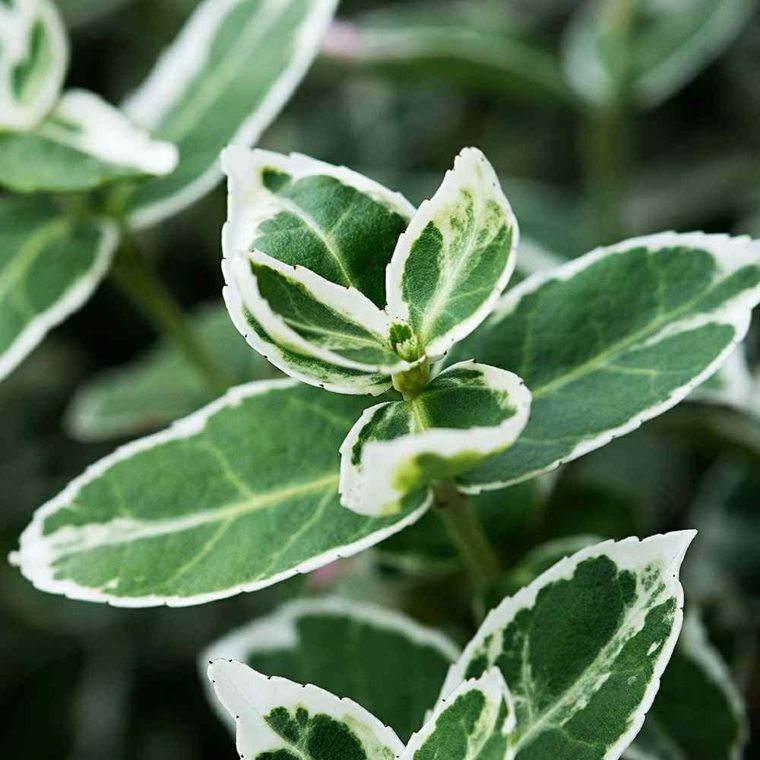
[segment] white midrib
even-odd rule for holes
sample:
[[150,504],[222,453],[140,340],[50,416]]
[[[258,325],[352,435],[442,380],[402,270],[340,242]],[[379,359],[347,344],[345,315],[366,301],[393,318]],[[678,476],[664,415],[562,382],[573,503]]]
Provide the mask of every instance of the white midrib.
[[333,486],[337,487],[338,475],[332,473],[313,480],[260,494],[211,510],[205,510],[181,517],[149,521],[118,517],[108,523],[94,524],[77,527],[66,526],[47,537],[43,536],[41,544],[53,560],[75,553],[79,553],[109,545],[117,545],[185,531],[210,524],[232,520],[284,501]]

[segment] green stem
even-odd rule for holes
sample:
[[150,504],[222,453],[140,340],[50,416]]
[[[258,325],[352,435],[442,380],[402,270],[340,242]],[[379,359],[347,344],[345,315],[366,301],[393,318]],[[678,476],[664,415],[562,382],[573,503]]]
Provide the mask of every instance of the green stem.
[[453,483],[447,482],[436,486],[435,493],[437,512],[442,519],[466,566],[475,586],[482,590],[497,584],[501,574],[501,566],[492,546],[484,532],[477,515],[468,497],[459,491]]
[[209,390],[216,395],[221,395],[230,387],[232,381],[209,353],[207,348],[186,320],[182,309],[144,256],[129,232],[123,230],[112,273],[113,278],[138,309],[153,325],[159,332],[173,339],[202,376]]

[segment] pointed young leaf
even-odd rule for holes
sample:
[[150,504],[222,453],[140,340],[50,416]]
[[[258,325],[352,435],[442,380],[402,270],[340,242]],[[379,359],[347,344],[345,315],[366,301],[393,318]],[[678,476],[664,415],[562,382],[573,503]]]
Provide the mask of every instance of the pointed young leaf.
[[134,607],[164,604],[180,606],[202,603],[257,589],[361,551],[418,519],[429,506],[419,498],[407,500],[404,510],[390,519],[360,518],[339,505],[337,448],[362,407],[358,400],[321,392],[286,381],[267,381],[233,388],[227,395],[162,432],[124,446],[89,469],[40,510],[22,536],[14,561],[38,588],[76,598]]
[[234,277],[235,262],[255,250],[289,265],[299,265],[334,284],[357,289],[380,309],[385,303],[385,270],[398,238],[415,209],[403,197],[352,171],[298,155],[286,156],[259,150],[252,151],[233,146],[224,151],[222,165],[229,178],[228,219],[223,231],[223,268],[226,284],[224,296],[234,323],[252,346],[280,369],[300,380],[338,392],[379,394],[390,388],[390,379],[385,375],[338,367],[314,357],[308,357],[278,345],[245,307]]
[[371,515],[388,515],[398,511],[408,494],[427,490],[432,482],[454,478],[512,445],[526,425],[530,410],[530,392],[515,374],[470,361],[453,365],[428,384],[422,392],[410,401],[385,402],[365,410],[341,446],[341,467],[340,490],[342,503],[354,512]]
[[58,98],[68,63],[69,54],[67,37],[62,21],[54,3],[44,0],[8,0],[0,5],[0,130],[14,130],[23,131],[33,128],[51,109]]
[[439,702],[431,716],[420,731],[412,736],[400,760],[436,760],[441,757],[450,760],[512,760],[514,756],[515,708],[513,699],[498,668],[491,668],[479,678],[465,681],[450,694]]
[[454,352],[456,359],[472,358],[519,373],[533,394],[532,414],[524,434],[508,452],[492,459],[462,478],[467,491],[501,487],[545,472],[604,445],[676,405],[720,367],[746,333],[752,308],[760,299],[760,242],[720,235],[660,233],[594,251],[548,274],[533,276],[506,294],[489,320]]
[[741,760],[747,736],[747,719],[742,697],[733,682],[727,667],[708,640],[700,619],[696,614],[687,614],[679,640],[667,669],[662,678],[659,692],[646,718],[642,731],[624,755],[627,760]]
[[[677,4],[637,2],[631,5],[631,20],[621,19],[616,6],[604,2],[590,3],[582,7],[569,27],[565,47],[565,66],[569,82],[581,96],[595,103],[603,103],[614,97],[619,66],[630,60],[631,73],[620,72],[620,76],[630,77],[634,94],[643,107],[653,107],[666,100],[692,79],[730,44],[745,25],[756,6],[754,0],[678,0]],[[627,21],[629,29],[623,44],[617,31],[625,26]],[[627,53],[621,50],[621,44],[629,45]]]
[[[101,441],[150,433],[200,408],[215,399],[204,378],[173,341],[163,339],[129,363],[95,374],[79,387],[66,412],[65,426],[69,435],[80,441]],[[245,344],[231,323],[226,308],[221,303],[204,306],[189,318],[193,327],[209,352],[225,370],[235,384],[274,377],[277,373],[271,364]]]
[[304,686],[283,678],[265,676],[239,662],[227,660],[215,660],[209,664],[208,675],[219,700],[237,724],[237,750],[241,760],[381,760],[394,760],[403,750],[403,745],[396,734],[360,705],[348,699],[342,699],[313,685]]
[[107,271],[117,240],[115,224],[93,220],[77,222],[65,217],[53,203],[40,198],[9,197],[0,198],[0,378],[5,377],[35,348],[50,330],[83,305]]
[[566,558],[491,611],[458,662],[450,669],[441,696],[449,695],[463,679],[476,677],[497,665],[515,698],[518,732],[515,748],[517,760],[617,760],[638,732],[657,691],[661,675],[673,651],[682,623],[683,590],[678,580],[678,570],[694,532],[687,531],[654,537],[602,543]]
[[128,210],[131,226],[146,227],[178,212],[210,191],[221,178],[218,163],[219,152],[229,143],[248,145],[254,143],[277,115],[305,74],[319,48],[322,36],[333,15],[337,0],[204,0],[197,8],[175,41],[162,56],[146,82],[125,104],[126,114],[155,134],[177,145],[180,152],[180,164],[170,176],[143,184],[130,200]]
[[433,198],[423,203],[399,240],[387,271],[388,310],[392,317],[409,322],[430,358],[441,357],[451,345],[465,337],[485,319],[507,284],[513,270],[519,234],[517,224],[493,169],[481,152],[473,147],[461,152]]
[[201,665],[218,658],[238,660],[267,675],[285,677],[296,682],[314,684],[340,697],[350,698],[375,715],[405,740],[422,725],[427,711],[434,705],[448,668],[459,655],[459,650],[449,639],[401,614],[382,607],[336,598],[296,600],[282,606],[274,613],[239,629],[211,645],[201,656]]
[[177,150],[172,144],[159,140],[152,140],[144,130],[135,126],[119,111],[92,93],[82,90],[67,90],[49,116],[32,131],[21,133],[0,133],[0,184],[18,192],[80,192],[118,181],[139,179],[152,175],[163,175],[173,170],[177,162]]
[[411,365],[400,358],[391,345],[392,319],[358,290],[334,284],[302,266],[285,264],[265,254],[255,251],[247,257],[236,257],[230,269],[245,305],[262,327],[278,345],[337,366],[388,375],[410,369]]

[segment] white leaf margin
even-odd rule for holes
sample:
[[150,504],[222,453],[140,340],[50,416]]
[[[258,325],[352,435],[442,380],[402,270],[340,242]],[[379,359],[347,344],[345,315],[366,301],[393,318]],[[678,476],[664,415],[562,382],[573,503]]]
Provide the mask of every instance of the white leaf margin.
[[163,431],[128,443],[92,465],[81,475],[70,482],[62,492],[38,509],[21,536],[18,550],[10,554],[9,560],[39,590],[62,595],[71,599],[107,603],[115,607],[142,608],[163,605],[171,607],[182,607],[201,604],[264,588],[296,575],[308,573],[336,560],[357,554],[412,524],[422,517],[431,505],[430,499],[396,523],[372,533],[353,543],[335,547],[267,578],[226,589],[186,597],[151,595],[139,597],[120,597],[109,594],[107,588],[94,588],[82,586],[70,580],[55,579],[50,562],[54,555],[43,532],[44,521],[51,515],[70,504],[82,488],[98,478],[113,466],[138,454],[168,442],[190,438],[202,432],[210,418],[223,409],[236,406],[249,397],[265,394],[273,390],[298,386],[295,381],[286,379],[257,381],[231,388],[225,395],[190,415],[175,422]]
[[[493,666],[477,679],[470,679],[463,682],[446,697],[439,700],[421,729],[412,735],[400,760],[413,760],[416,752],[421,749],[436,729],[437,721],[458,698],[472,691],[478,691],[484,694],[487,704],[486,709],[492,710],[495,706],[497,713],[502,701],[507,704],[508,712],[504,723],[499,729],[506,738],[513,733],[516,727],[516,713],[513,697],[499,669]],[[515,756],[515,750],[511,743],[503,760],[513,760]]]
[[[0,127],[18,131],[26,131],[35,127],[53,107],[59,95],[68,66],[70,53],[68,39],[63,20],[55,4],[46,0],[11,0],[11,7],[0,6],[0,75]],[[10,90],[11,69],[29,52],[30,35],[34,25],[39,18],[44,22],[52,48],[53,70],[44,90],[32,107],[21,107]]]
[[[356,734],[360,727],[371,734],[371,739],[384,745],[397,756],[403,752],[403,744],[394,731],[357,703],[347,698],[340,698],[321,688],[311,685],[301,685],[287,679],[274,676],[268,677],[235,660],[216,659],[208,667],[208,677],[219,701],[234,719],[237,725],[237,747],[240,757],[248,760],[263,752],[275,750],[283,745],[283,740],[262,719],[275,708],[303,706],[312,714],[319,713],[327,714],[337,721],[347,723]],[[366,737],[359,735],[360,741]]]
[[356,513],[373,516],[381,516],[393,513],[385,511],[389,505],[395,505],[405,494],[393,488],[392,478],[403,463],[428,452],[446,458],[452,458],[464,451],[481,454],[485,458],[504,451],[517,440],[530,418],[531,394],[520,377],[511,372],[469,360],[452,365],[442,372],[441,376],[452,370],[471,369],[479,372],[489,388],[507,393],[516,412],[495,427],[447,428],[432,428],[385,441],[370,441],[362,447],[361,469],[351,463],[352,450],[365,426],[369,424],[378,411],[392,404],[404,403],[399,401],[383,402],[365,410],[347,435],[340,448],[341,461],[339,490],[342,504]]
[[513,620],[519,611],[533,606],[541,589],[558,581],[570,579],[580,563],[591,558],[606,556],[613,560],[620,570],[639,570],[654,561],[662,561],[665,567],[662,576],[665,592],[675,597],[677,603],[672,631],[661,649],[653,670],[652,679],[638,708],[629,721],[629,728],[605,753],[603,760],[617,760],[638,733],[659,689],[660,680],[679,638],[683,620],[684,593],[678,574],[687,550],[696,535],[695,530],[682,530],[641,539],[632,537],[619,541],[609,540],[587,548],[561,560],[511,597],[506,598],[488,614],[475,636],[466,646],[460,658],[450,669],[441,691],[441,699],[449,695],[464,678],[464,674],[474,651],[480,649],[490,634],[502,629]]
[[424,347],[429,357],[434,360],[440,357],[454,344],[472,332],[489,314],[510,280],[515,267],[520,235],[518,222],[504,193],[494,169],[483,153],[476,147],[463,148],[455,159],[453,168],[447,171],[440,186],[432,198],[423,202],[400,237],[386,271],[386,285],[387,311],[393,318],[409,322],[409,305],[403,298],[403,283],[405,268],[414,244],[442,207],[455,206],[463,187],[472,186],[479,190],[480,202],[496,200],[512,230],[511,246],[505,267],[494,286],[490,295],[476,311],[453,328]]
[[54,305],[39,314],[29,322],[6,351],[0,355],[0,380],[8,376],[42,341],[48,333],[85,304],[108,272],[119,240],[119,232],[116,224],[108,220],[99,220],[98,224],[100,232],[100,240],[97,246],[93,264],[89,271],[70,286]]
[[[166,113],[177,103],[192,80],[203,68],[217,30],[227,16],[243,0],[206,0],[197,7],[176,38],[162,54],[153,70],[141,87],[124,101],[123,108],[128,116],[149,129],[155,127]],[[303,78],[321,46],[322,38],[332,19],[339,0],[309,0],[311,5],[309,14],[297,36],[295,47],[297,52],[258,108],[240,125],[231,142],[243,146],[255,143],[282,109]],[[223,176],[216,161],[206,171],[177,193],[132,212],[129,220],[132,228],[138,230],[149,227],[178,212],[210,192]]]
[[[299,643],[295,623],[303,616],[345,617],[406,638],[418,645],[433,648],[452,663],[461,655],[461,649],[444,634],[434,629],[424,626],[413,619],[395,610],[375,604],[334,596],[312,599],[298,599],[284,604],[271,614],[240,627],[209,645],[199,656],[199,668],[202,674],[211,661],[218,659],[228,659],[246,662],[249,654],[256,652],[268,652],[282,649],[295,650]],[[234,728],[234,721],[230,721],[227,712],[217,708],[219,718]],[[219,703],[212,699],[211,703],[216,709]],[[202,681],[209,684],[205,676]]]
[[[653,345],[667,337],[708,324],[723,324],[733,328],[735,336],[722,352],[703,370],[688,383],[673,391],[666,400],[644,410],[622,425],[581,441],[566,455],[554,463],[509,480],[463,484],[460,489],[467,494],[478,494],[484,491],[501,489],[549,472],[639,428],[642,424],[660,415],[685,399],[695,389],[718,371],[745,337],[749,328],[753,308],[760,302],[760,285],[746,290],[713,311],[672,323],[647,340],[643,345]],[[734,236],[699,232],[679,233],[669,231],[629,239],[620,243],[596,249],[549,272],[541,271],[527,278],[503,295],[483,327],[494,329],[502,319],[513,313],[521,298],[553,280],[566,281],[602,259],[621,254],[642,246],[652,249],[683,246],[697,248],[711,254],[716,264],[716,276],[727,275],[747,265],[760,267],[760,241],[746,236]]]

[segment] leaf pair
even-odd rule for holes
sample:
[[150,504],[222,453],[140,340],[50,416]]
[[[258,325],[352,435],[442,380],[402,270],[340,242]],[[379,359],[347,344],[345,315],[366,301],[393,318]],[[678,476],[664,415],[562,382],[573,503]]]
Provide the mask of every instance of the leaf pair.
[[[237,723],[239,753],[246,759],[273,756],[325,759],[338,746],[352,747],[339,757],[378,757],[477,759],[611,760],[619,758],[640,730],[681,629],[683,594],[677,573],[693,531],[649,538],[600,543],[565,559],[493,610],[460,656],[437,635],[397,616],[369,607],[332,601],[298,602],[212,646],[204,657],[213,660],[208,672],[220,701]],[[430,705],[429,680],[421,679],[421,691],[415,691],[416,678],[406,679],[424,663],[430,674],[441,679],[447,661],[451,663],[436,705],[421,731],[403,742]],[[242,664],[218,657],[236,658],[263,672],[318,684],[304,687],[283,678],[269,678]],[[354,678],[335,673],[351,658]],[[377,712],[377,717],[356,705],[358,700]]]

